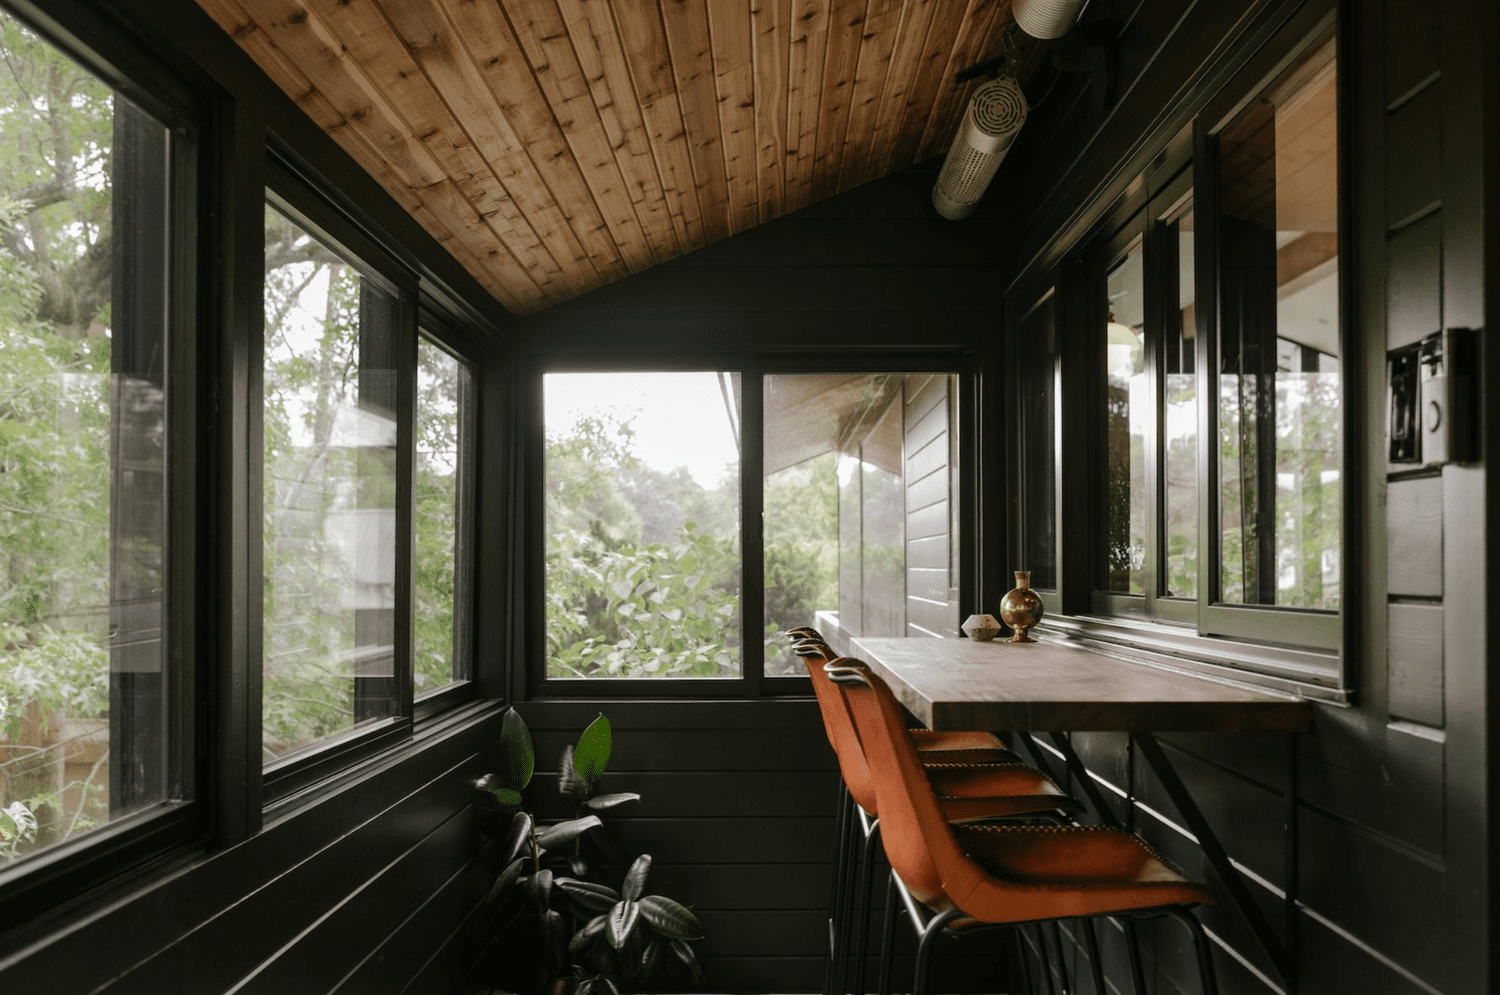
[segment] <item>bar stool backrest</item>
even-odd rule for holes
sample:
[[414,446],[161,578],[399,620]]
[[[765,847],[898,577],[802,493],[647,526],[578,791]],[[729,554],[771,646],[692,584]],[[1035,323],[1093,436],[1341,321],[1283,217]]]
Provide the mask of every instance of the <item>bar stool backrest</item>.
[[861,742],[840,691],[831,681],[823,666],[835,657],[832,650],[820,643],[802,643],[794,651],[803,657],[811,679],[827,734],[836,754],[844,782],[854,800],[867,814],[874,816],[877,811],[877,797]]
[[951,906],[944,879],[950,875],[960,881],[977,870],[959,849],[907,730],[900,708],[886,684],[861,661],[846,657],[830,662],[826,667],[830,680],[836,684],[859,733],[878,800],[882,837],[887,859],[913,896],[936,910]]

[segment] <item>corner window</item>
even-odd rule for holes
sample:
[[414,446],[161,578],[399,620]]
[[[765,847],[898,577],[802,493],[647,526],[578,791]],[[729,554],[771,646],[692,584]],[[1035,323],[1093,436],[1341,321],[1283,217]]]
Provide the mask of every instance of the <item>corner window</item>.
[[173,797],[180,789],[170,773],[176,744],[168,717],[173,675],[165,633],[169,562],[168,493],[175,455],[166,425],[171,393],[168,356],[169,129],[10,16],[0,12],[0,144],[8,150],[0,160],[0,669],[0,864],[78,837]]

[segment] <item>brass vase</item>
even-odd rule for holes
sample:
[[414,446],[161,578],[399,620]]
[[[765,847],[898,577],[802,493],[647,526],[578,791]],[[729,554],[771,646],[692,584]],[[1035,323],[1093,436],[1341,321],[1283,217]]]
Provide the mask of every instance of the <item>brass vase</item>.
[[1039,595],[1030,588],[1030,571],[1015,571],[1016,587],[1007,593],[1001,600],[999,612],[1002,620],[1013,630],[1013,634],[1004,641],[1014,643],[1031,643],[1037,641],[1028,635],[1028,630],[1040,621],[1044,613],[1043,603]]

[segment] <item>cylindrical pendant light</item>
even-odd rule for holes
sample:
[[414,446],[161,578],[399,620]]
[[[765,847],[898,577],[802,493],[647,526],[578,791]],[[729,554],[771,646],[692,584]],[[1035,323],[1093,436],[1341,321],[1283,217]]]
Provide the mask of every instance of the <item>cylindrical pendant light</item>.
[[932,193],[933,205],[941,215],[952,220],[962,219],[973,212],[1026,118],[1028,106],[1019,84],[1013,77],[1007,76],[988,83],[976,90],[965,112],[963,122],[954,138]]

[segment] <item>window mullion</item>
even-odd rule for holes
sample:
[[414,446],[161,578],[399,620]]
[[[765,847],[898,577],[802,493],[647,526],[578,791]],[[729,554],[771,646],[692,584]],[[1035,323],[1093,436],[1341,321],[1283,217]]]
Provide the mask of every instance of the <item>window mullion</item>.
[[740,426],[741,468],[741,558],[742,562],[741,611],[743,690],[748,697],[758,695],[765,668],[763,630],[765,626],[764,543],[763,495],[764,489],[763,431],[764,427],[764,387],[762,371],[757,366],[744,368],[741,373]]
[[1197,598],[1199,634],[1206,634],[1209,628],[1207,607],[1219,600],[1219,533],[1215,483],[1219,478],[1217,407],[1218,390],[1216,333],[1218,324],[1218,156],[1217,141],[1200,123],[1196,126],[1193,174],[1196,209],[1195,268],[1197,395],[1201,400],[1198,411],[1198,454],[1199,458]]

